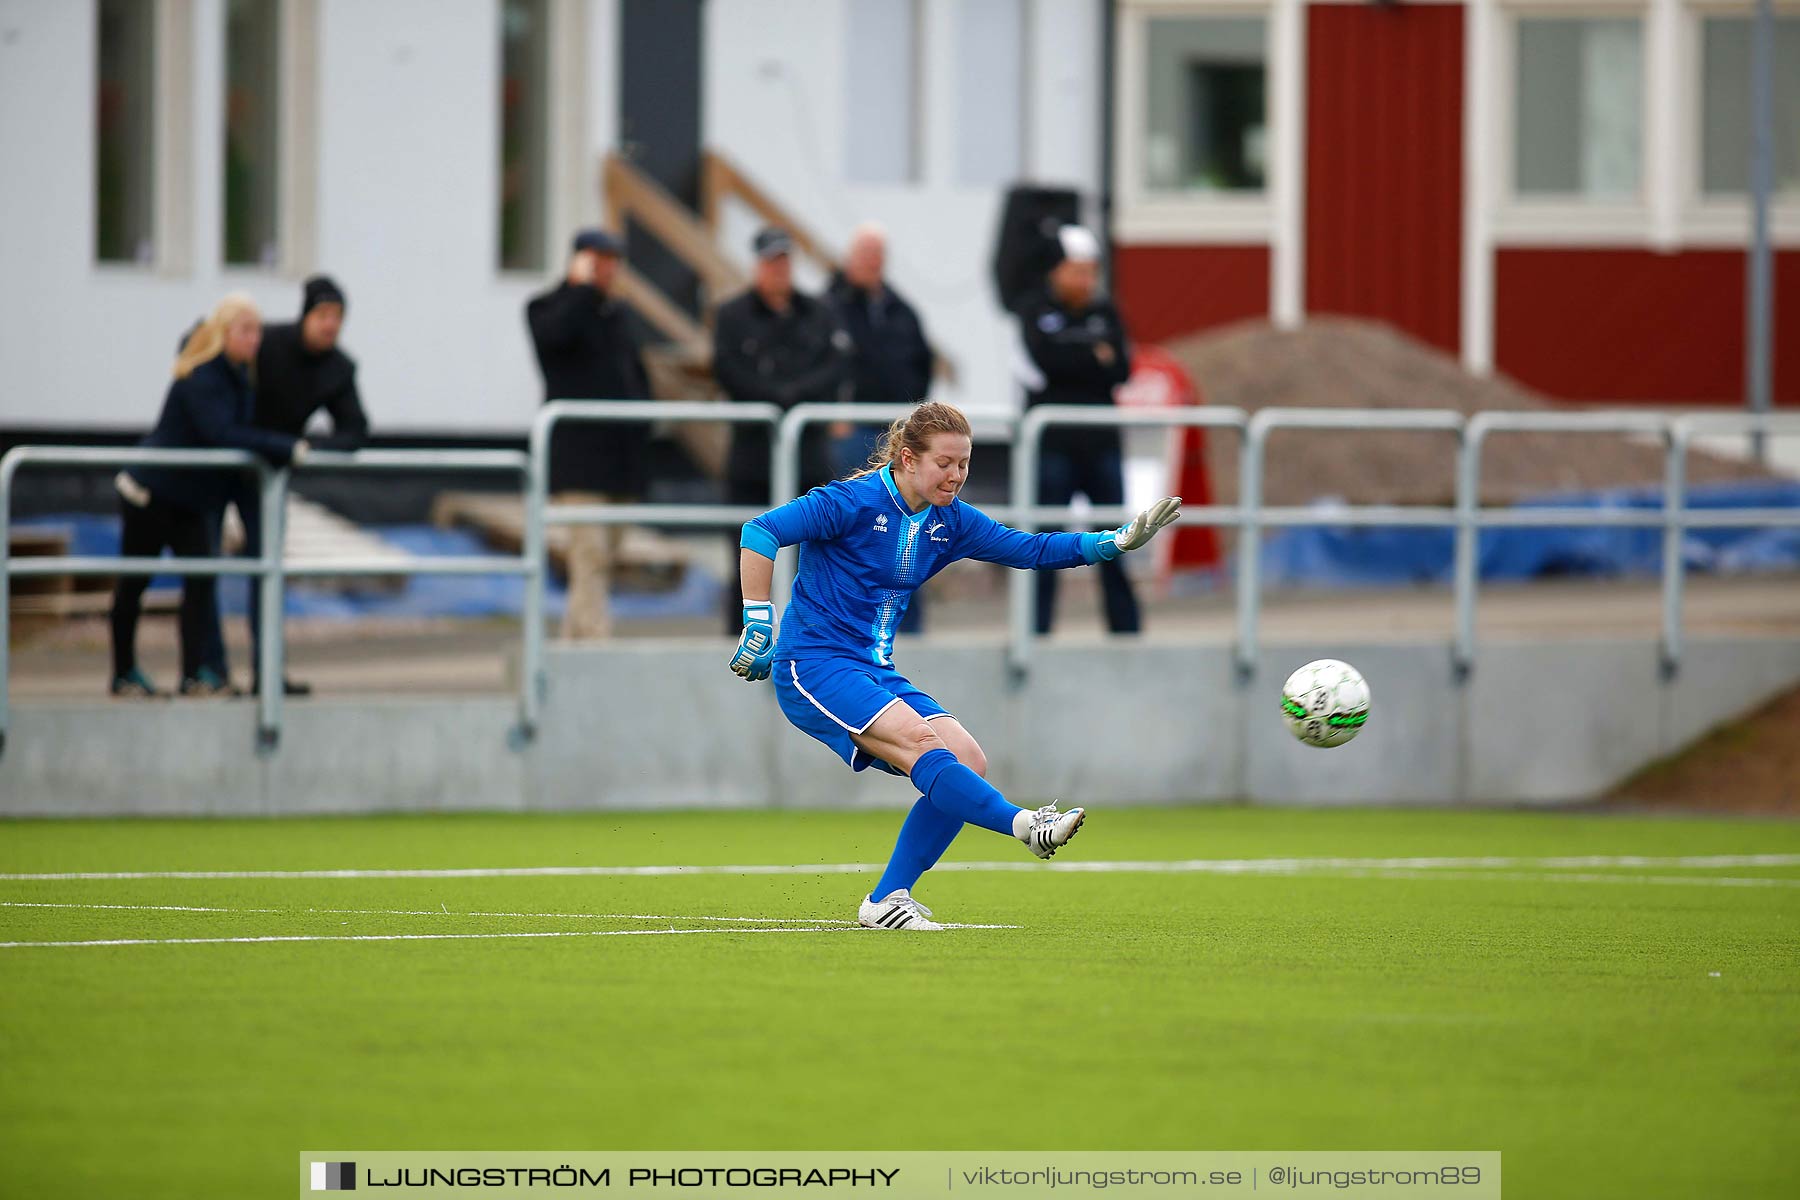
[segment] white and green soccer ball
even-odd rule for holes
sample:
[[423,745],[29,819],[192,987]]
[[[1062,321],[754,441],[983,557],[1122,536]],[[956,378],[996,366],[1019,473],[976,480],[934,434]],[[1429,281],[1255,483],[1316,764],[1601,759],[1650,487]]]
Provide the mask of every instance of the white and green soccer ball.
[[1283,687],[1281,705],[1283,717],[1290,731],[1301,742],[1317,748],[1337,747],[1353,739],[1366,723],[1370,706],[1370,691],[1362,675],[1353,667],[1341,661],[1322,659],[1305,664],[1290,675]]

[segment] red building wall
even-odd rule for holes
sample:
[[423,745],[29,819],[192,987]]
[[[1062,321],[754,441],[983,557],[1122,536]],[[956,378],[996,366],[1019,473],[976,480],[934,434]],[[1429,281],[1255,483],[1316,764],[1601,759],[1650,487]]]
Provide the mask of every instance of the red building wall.
[[1307,9],[1305,294],[1308,313],[1353,315],[1382,320],[1450,353],[1459,348],[1462,215],[1463,11],[1461,4],[1314,4]]
[[[1745,398],[1746,264],[1742,250],[1698,249],[1669,254],[1639,249],[1502,248],[1495,253],[1495,361],[1498,370],[1541,392],[1572,400],[1743,404]],[[1775,403],[1800,405],[1800,250],[1775,254]]]
[[1112,288],[1131,338],[1147,342],[1159,342],[1212,327],[1249,319],[1267,319],[1270,309],[1270,260],[1267,246],[1120,245],[1115,248]]

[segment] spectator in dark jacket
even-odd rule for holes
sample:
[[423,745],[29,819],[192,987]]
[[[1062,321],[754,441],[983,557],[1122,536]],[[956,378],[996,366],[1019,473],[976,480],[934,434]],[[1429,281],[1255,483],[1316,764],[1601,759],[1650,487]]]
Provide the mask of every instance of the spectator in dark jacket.
[[[564,281],[529,301],[526,316],[545,387],[545,400],[647,400],[652,395],[637,341],[630,327],[631,307],[610,294],[620,266],[621,244],[608,232],[593,228],[576,234]],[[636,502],[643,500],[647,488],[646,457],[651,425],[641,422],[563,423],[553,436],[548,484],[560,503]],[[573,638],[603,638],[610,634],[609,590],[612,561],[617,555],[622,526],[574,526],[568,557],[569,592],[563,636]]]
[[[1019,368],[1028,407],[1043,404],[1113,405],[1114,389],[1130,378],[1131,350],[1118,312],[1099,292],[1099,246],[1091,232],[1079,226],[1063,226],[1058,235],[1059,262],[1049,273],[1046,291],[1025,300],[1018,311],[1024,356]],[[1116,429],[1054,425],[1045,432],[1041,445],[1038,504],[1066,506],[1078,491],[1096,506],[1124,503],[1120,436]],[[1108,629],[1116,633],[1136,633],[1142,627],[1137,600],[1119,561],[1099,564]],[[1039,572],[1036,584],[1036,629],[1048,633],[1054,617],[1056,587],[1055,572]]]
[[[920,320],[912,306],[885,279],[886,234],[879,225],[864,224],[853,233],[842,269],[833,276],[825,297],[852,344],[850,401],[857,403],[914,404],[929,398],[933,357]],[[833,477],[841,477],[865,466],[875,449],[875,442],[888,423],[832,426],[831,467]]]
[[[886,233],[880,225],[867,222],[853,231],[842,269],[834,275],[825,296],[853,345],[850,399],[854,403],[915,404],[929,398],[933,357],[920,319],[910,304],[885,279]],[[846,422],[830,426],[830,470],[833,477],[844,478],[868,464],[888,423],[861,425]],[[897,629],[900,634],[923,633],[927,593],[916,592]]]
[[[310,439],[310,445],[321,449],[356,450],[366,442],[370,429],[356,385],[356,363],[338,345],[347,309],[346,295],[330,277],[319,275],[304,282],[299,321],[265,326],[255,365],[255,426],[299,439],[318,412],[327,412],[332,424],[331,434]],[[243,554],[254,559],[262,555],[260,493],[240,475],[233,498],[244,529]],[[260,589],[251,581],[248,605],[254,690],[260,690]],[[208,651],[207,662],[220,677],[230,678],[222,637]],[[311,693],[309,685],[283,678],[285,694],[298,697]]]
[[[262,329],[258,311],[249,297],[236,294],[226,297],[188,338],[175,364],[173,380],[155,428],[140,444],[160,448],[236,448],[256,452],[277,466],[300,460],[308,449],[305,440],[253,425],[254,395],[247,371],[256,356]],[[121,554],[127,557],[155,557],[166,547],[182,557],[206,557],[219,553],[213,530],[235,487],[232,472],[131,466],[117,477],[122,513]],[[185,576],[180,615],[182,694],[218,694],[229,686],[203,660],[216,614],[214,579],[203,576]],[[149,696],[157,692],[136,661],[135,634],[148,576],[122,576],[116,583],[112,613],[113,675],[111,690],[116,695]]]
[[[731,401],[771,403],[785,410],[803,403],[839,402],[850,376],[852,345],[826,303],[793,287],[790,236],[770,226],[757,233],[751,245],[756,259],[751,288],[720,306],[715,319],[713,369],[717,382]],[[771,497],[770,433],[765,427],[734,426],[727,464],[728,503],[764,507],[788,497]],[[801,442],[800,481],[805,489],[829,478],[826,428],[813,425]],[[726,595],[726,630],[735,636],[742,624],[737,596]],[[738,534],[730,534],[731,561],[736,562]]]
[[[754,237],[755,269],[751,288],[719,307],[715,323],[713,371],[720,386],[732,401],[770,403],[786,410],[803,403],[839,402],[850,375],[852,346],[827,304],[793,287],[790,236],[777,228],[765,228]],[[735,428],[727,473],[732,503],[762,505],[770,503],[770,445],[768,431],[751,425]],[[824,480],[823,429],[810,438],[803,452],[801,476],[805,487]]]

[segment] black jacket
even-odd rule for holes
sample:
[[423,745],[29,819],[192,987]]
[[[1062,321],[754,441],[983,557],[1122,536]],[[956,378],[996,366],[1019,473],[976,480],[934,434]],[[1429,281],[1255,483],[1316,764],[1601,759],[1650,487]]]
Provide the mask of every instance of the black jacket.
[[931,384],[932,355],[917,313],[907,301],[886,284],[873,294],[853,286],[840,271],[834,275],[825,297],[853,345],[851,400],[862,403],[914,403],[927,397]]
[[[795,291],[785,313],[774,312],[753,288],[721,306],[715,320],[713,372],[719,384],[733,401],[771,403],[787,410],[801,403],[825,403],[839,401],[850,374],[852,345],[825,302]],[[738,426],[734,431],[728,475],[734,487],[767,486],[770,471],[768,430],[755,426]],[[803,468],[803,476],[811,477],[816,472]]]
[[357,449],[368,439],[369,426],[355,383],[356,362],[335,346],[321,354],[309,353],[302,341],[299,323],[266,325],[256,363],[256,426],[301,438],[314,414],[322,408],[330,414],[333,430],[331,437],[311,439],[312,443],[324,449]]
[[564,282],[530,300],[527,307],[528,324],[545,386],[545,400],[642,400],[652,397],[636,338],[629,327],[630,307],[592,287]]
[[[139,445],[160,448],[235,448],[253,451],[279,467],[289,464],[297,437],[255,426],[255,393],[245,372],[228,361],[222,353],[197,367],[187,378],[172,382],[155,428]],[[201,514],[221,512],[234,491],[236,472],[133,466],[128,472],[158,499]]]
[[[1038,292],[1022,303],[1019,313],[1021,339],[1030,363],[1025,364],[1026,407],[1042,404],[1111,405],[1115,388],[1128,380],[1131,372],[1130,346],[1117,311],[1107,299],[1098,298],[1079,311],[1065,308],[1046,292]],[[1118,454],[1122,445],[1117,429],[1074,426],[1052,427],[1046,430],[1041,444],[1046,452]],[[1095,350],[1102,342],[1112,347],[1112,361],[1103,365]]]
[[[645,400],[653,397],[632,324],[631,308],[590,286],[564,282],[528,301],[527,319],[538,363],[545,382],[545,400]],[[559,426],[551,447],[550,486],[554,492],[571,489],[635,496],[645,490],[644,461],[650,428],[648,423],[578,423]]]
[[[1026,380],[1026,404],[1112,404],[1114,389],[1128,380],[1131,372],[1130,346],[1117,311],[1109,301],[1101,297],[1079,310],[1066,309],[1046,293],[1038,293],[1020,307],[1020,329],[1024,347],[1039,378]],[[1095,349],[1102,342],[1112,347],[1112,362],[1102,364]]]

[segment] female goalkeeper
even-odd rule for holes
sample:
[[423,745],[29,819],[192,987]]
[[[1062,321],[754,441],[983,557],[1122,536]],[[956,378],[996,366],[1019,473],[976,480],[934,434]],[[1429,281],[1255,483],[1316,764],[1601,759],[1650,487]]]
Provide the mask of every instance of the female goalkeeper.
[[[909,893],[922,874],[938,861],[966,821],[1015,838],[1046,859],[1076,833],[1086,816],[1082,808],[1025,810],[1011,804],[983,778],[987,761],[978,743],[952,715],[893,668],[893,633],[915,589],[952,561],[969,558],[1025,569],[1053,569],[1096,564],[1143,545],[1180,514],[1179,497],[1164,498],[1122,528],[1095,533],[1025,533],[1003,525],[957,498],[970,470],[971,434],[965,415],[950,405],[928,401],[892,424],[865,472],[822,486],[751,521],[742,528],[740,560],[744,628],[729,667],[747,681],[773,677],[780,705],[792,724],[827,745],[857,772],[872,765],[910,778],[922,794],[905,821],[884,874],[859,910],[859,924],[881,929],[929,931],[943,929]],[[770,593],[774,559],[781,546],[800,544],[799,569],[778,642]]]

